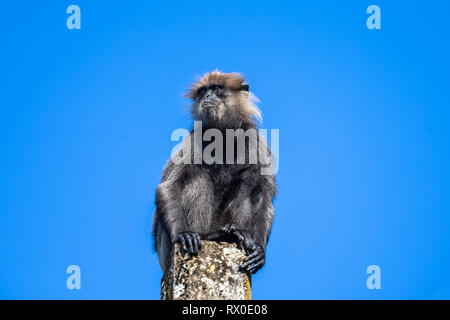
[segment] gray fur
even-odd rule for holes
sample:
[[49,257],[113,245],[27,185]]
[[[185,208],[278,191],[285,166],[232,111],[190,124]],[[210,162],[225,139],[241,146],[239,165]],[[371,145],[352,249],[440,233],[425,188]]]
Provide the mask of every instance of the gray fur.
[[[158,253],[161,268],[165,270],[168,257],[179,234],[187,231],[199,234],[202,239],[208,239],[219,232],[225,225],[231,225],[248,233],[252,241],[265,250],[272,224],[274,213],[272,202],[277,192],[275,175],[261,175],[261,166],[272,166],[273,160],[270,154],[270,150],[264,138],[258,135],[258,146],[268,152],[270,163],[244,164],[176,164],[170,159],[163,170],[161,182],[157,188],[155,201],[156,207],[153,220],[153,232],[155,248]],[[225,129],[246,129],[257,128],[251,116],[242,113],[242,108],[235,103],[243,100],[242,93],[250,97],[248,92],[231,91],[226,89],[222,96],[212,97],[208,93],[208,109],[213,104],[216,108],[205,113],[201,99],[194,99],[193,108],[193,114],[196,119],[202,121],[203,129],[215,128],[221,131],[226,141]],[[183,140],[180,152],[184,157],[189,156],[193,159],[194,141],[192,132]],[[208,143],[202,142],[202,151]],[[247,142],[245,148],[253,148]]]

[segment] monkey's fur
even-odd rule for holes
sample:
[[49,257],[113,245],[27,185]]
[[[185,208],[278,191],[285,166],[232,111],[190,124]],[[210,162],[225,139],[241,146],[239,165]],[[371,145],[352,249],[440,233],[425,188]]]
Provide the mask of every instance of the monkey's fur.
[[[248,255],[241,268],[254,273],[265,264],[265,250],[272,224],[274,212],[272,201],[277,192],[275,175],[261,175],[261,167],[273,166],[273,159],[265,139],[257,134],[258,147],[265,151],[270,162],[263,163],[249,163],[248,155],[251,150],[246,150],[244,165],[234,161],[232,165],[227,162],[208,164],[203,160],[200,164],[176,164],[170,159],[163,170],[161,182],[157,188],[155,201],[156,207],[153,219],[153,236],[161,267],[165,271],[168,257],[175,243],[179,242],[183,250],[189,254],[196,255],[201,248],[201,240],[237,240],[246,248]],[[202,135],[205,130],[213,128],[223,133],[223,145],[225,145],[226,129],[257,129],[255,119],[261,119],[260,111],[253,102],[256,98],[248,90],[248,86],[241,75],[237,73],[223,73],[216,70],[206,74],[196,83],[192,85],[186,96],[192,99],[192,115],[194,120],[202,122]],[[195,146],[193,129],[181,142],[180,155],[193,158]],[[246,149],[256,147],[245,140]],[[201,150],[205,149],[205,142],[201,142]],[[225,149],[223,159],[227,156]]]

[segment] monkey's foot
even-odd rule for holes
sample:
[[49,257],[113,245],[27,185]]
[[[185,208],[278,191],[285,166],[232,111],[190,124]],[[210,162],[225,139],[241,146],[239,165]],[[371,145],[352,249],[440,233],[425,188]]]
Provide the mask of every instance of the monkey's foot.
[[237,238],[237,239],[243,246],[248,255],[250,252],[251,254],[253,246],[255,245],[253,240],[249,233],[249,232],[239,229],[233,224],[228,224],[221,228],[222,233],[223,232],[229,234]]
[[253,240],[249,233],[247,231],[235,229],[232,233],[238,240],[243,246],[247,254],[251,253],[254,246],[255,245]]
[[199,250],[201,249],[201,239],[199,234],[192,232],[181,232],[177,237],[176,243],[177,242],[181,243],[180,244],[182,249],[192,255],[197,255]]
[[251,253],[244,259],[244,263],[240,266],[242,270],[250,271],[254,274],[255,273],[264,265],[265,261],[265,252],[263,248],[259,245],[258,244],[254,244],[251,250]]

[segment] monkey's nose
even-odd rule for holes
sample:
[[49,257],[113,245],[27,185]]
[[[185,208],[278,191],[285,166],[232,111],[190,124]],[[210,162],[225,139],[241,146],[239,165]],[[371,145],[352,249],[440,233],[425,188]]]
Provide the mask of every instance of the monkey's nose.
[[214,97],[210,96],[205,96],[205,97],[202,104],[205,105],[212,105],[214,102]]
[[214,93],[210,90],[206,93],[205,98],[209,99],[207,98],[212,98],[214,94],[212,94]]

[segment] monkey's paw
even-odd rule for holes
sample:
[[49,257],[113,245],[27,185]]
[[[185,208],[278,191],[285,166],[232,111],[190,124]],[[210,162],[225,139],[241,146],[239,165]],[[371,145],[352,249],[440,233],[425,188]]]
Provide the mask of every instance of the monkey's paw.
[[244,263],[241,265],[241,269],[244,270],[249,271],[254,274],[255,273],[264,265],[265,261],[265,252],[263,248],[259,245],[255,243],[251,249],[251,253],[244,259]]
[[232,233],[238,240],[243,246],[247,254],[251,253],[255,244],[249,232],[246,232],[248,231],[238,229],[234,229],[232,232]]
[[234,230],[235,232],[236,226],[233,224],[227,223],[229,224],[227,224],[220,228],[220,231],[225,232],[223,233],[233,234]]
[[234,224],[227,224],[220,229],[223,233],[231,235],[237,238],[238,241],[243,245],[246,252],[249,253],[254,244],[252,238],[248,232],[244,230],[238,229],[237,228]]
[[197,255],[199,251],[201,248],[201,239],[199,234],[192,232],[181,232],[177,237],[177,238],[176,242],[180,243],[182,249],[192,255]]

